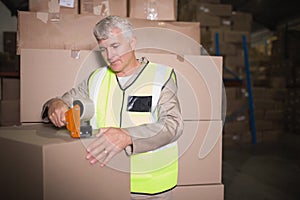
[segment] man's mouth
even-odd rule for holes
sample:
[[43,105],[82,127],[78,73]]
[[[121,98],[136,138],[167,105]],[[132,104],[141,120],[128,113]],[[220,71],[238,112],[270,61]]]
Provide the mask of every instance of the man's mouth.
[[115,61],[110,61],[111,66],[112,65],[116,64],[119,60],[113,60]]

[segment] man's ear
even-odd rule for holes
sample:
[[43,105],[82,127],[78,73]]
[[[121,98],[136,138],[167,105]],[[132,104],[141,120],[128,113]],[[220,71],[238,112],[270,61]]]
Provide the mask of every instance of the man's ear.
[[133,37],[131,41],[130,40],[130,45],[132,50],[135,50],[136,46],[136,41],[137,43],[136,37]]

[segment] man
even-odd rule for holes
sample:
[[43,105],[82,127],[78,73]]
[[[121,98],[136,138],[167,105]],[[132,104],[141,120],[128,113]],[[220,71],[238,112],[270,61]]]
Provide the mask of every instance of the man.
[[94,28],[94,33],[103,57],[107,60],[109,66],[100,68],[94,71],[87,80],[83,81],[79,86],[66,93],[60,98],[55,98],[48,101],[43,107],[47,111],[49,120],[58,128],[66,125],[65,113],[71,105],[74,98],[90,98],[95,104],[95,114],[90,122],[93,129],[100,129],[95,139],[87,148],[87,158],[91,164],[99,163],[104,166],[117,154],[124,150],[131,160],[131,199],[171,199],[171,191],[177,185],[178,162],[177,164],[178,154],[176,139],[182,134],[183,124],[177,94],[176,76],[172,68],[150,62],[145,58],[137,59],[134,50],[136,43],[136,39],[133,34],[133,27],[128,20],[115,16],[109,16],[98,22]]

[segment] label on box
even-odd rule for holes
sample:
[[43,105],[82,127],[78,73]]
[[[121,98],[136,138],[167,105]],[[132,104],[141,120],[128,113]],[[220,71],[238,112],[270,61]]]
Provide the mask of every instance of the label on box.
[[93,13],[96,15],[105,16],[103,17],[108,16],[110,15],[109,1],[103,1],[99,4],[94,6],[93,9]]
[[59,5],[63,7],[74,8],[75,7],[75,3],[74,0],[60,0]]

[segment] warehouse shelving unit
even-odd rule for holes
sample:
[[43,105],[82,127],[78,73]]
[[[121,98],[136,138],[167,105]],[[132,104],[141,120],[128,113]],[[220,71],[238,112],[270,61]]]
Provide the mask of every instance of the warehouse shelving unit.
[[[248,94],[248,103],[250,119],[250,126],[251,130],[252,144],[256,144],[257,143],[256,136],[256,128],[254,112],[254,106],[252,92],[251,76],[250,71],[249,57],[248,54],[247,40],[245,35],[243,35],[241,39],[242,39],[243,48],[244,52],[244,57],[246,76],[246,85]],[[223,83],[224,81],[225,86],[238,86],[243,87],[245,84],[244,85],[244,80],[242,79],[236,74],[224,65],[223,64],[223,69],[233,76],[233,78],[223,78]],[[215,52],[217,56],[220,56],[219,39],[219,34],[217,31],[215,35],[216,52]],[[243,106],[230,116],[229,119],[230,120],[243,111],[247,108]]]

